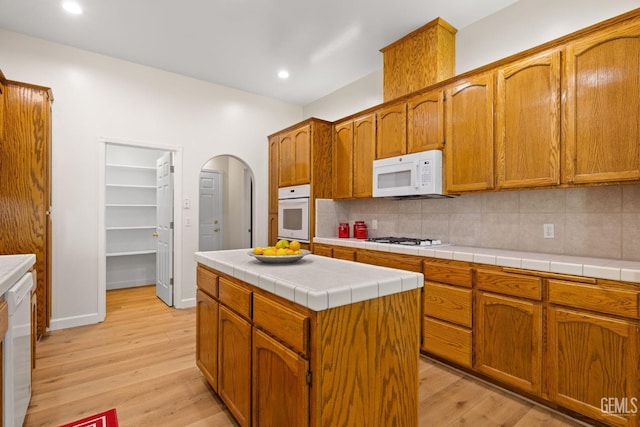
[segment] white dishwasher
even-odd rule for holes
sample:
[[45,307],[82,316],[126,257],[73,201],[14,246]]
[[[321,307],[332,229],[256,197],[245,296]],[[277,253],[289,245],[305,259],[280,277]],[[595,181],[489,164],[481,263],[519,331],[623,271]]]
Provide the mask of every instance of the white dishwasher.
[[31,292],[34,285],[32,275],[29,271],[24,275],[6,292],[5,296],[8,306],[8,326],[3,345],[3,394],[4,398],[3,417],[3,425],[7,427],[22,427],[31,396]]

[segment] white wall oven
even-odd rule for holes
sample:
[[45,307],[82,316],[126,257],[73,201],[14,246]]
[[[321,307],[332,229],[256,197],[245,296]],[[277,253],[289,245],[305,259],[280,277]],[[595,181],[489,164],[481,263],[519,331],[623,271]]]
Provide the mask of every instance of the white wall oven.
[[301,242],[309,242],[309,225],[310,184],[279,188],[278,195],[278,239],[297,240]]

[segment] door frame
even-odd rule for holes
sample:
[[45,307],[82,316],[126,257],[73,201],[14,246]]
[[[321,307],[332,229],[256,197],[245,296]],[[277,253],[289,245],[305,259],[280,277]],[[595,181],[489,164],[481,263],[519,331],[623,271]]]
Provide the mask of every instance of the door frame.
[[182,212],[180,200],[182,200],[182,147],[178,146],[143,141],[112,137],[100,136],[98,140],[98,189],[97,193],[98,199],[98,267],[97,312],[98,322],[104,321],[106,314],[106,231],[105,224],[106,176],[106,144],[122,145],[173,152],[174,176],[173,211],[174,219],[174,231],[173,254],[174,277],[173,298],[175,308],[186,308],[179,296],[182,295],[182,219]]

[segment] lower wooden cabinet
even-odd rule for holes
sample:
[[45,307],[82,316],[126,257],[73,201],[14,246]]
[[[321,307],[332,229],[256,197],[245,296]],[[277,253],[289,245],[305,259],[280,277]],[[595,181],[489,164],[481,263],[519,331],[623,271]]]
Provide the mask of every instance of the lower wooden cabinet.
[[422,336],[422,350],[448,360],[469,368],[472,366],[472,331],[469,329],[428,317],[424,317],[422,324],[423,329]]
[[196,329],[197,333],[196,344],[196,364],[216,393],[218,390],[218,331],[219,303],[200,289],[198,289],[196,295]]
[[309,423],[309,386],[306,375],[309,371],[309,362],[293,351],[258,329],[253,329],[253,367],[252,371],[253,381],[252,387],[253,403],[253,425],[260,426],[292,426],[307,427]]
[[640,406],[638,390],[638,363],[639,358],[638,341],[638,322],[614,318],[553,306],[548,309],[548,376],[549,398],[565,407],[611,425],[622,426],[639,426]]
[[481,372],[510,385],[532,394],[540,395],[541,389],[543,330],[542,303],[479,291],[476,300],[475,357],[475,368]]
[[221,304],[219,315],[219,348],[218,393],[240,425],[244,427],[250,425],[251,419],[251,365],[252,341],[251,324]]

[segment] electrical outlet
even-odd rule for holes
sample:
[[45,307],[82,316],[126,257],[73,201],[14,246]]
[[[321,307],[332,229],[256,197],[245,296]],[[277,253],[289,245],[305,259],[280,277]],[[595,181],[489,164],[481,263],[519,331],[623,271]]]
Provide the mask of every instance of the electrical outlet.
[[378,224],[376,219],[375,219],[371,221],[371,229],[375,230],[376,228],[377,230]]
[[543,227],[543,234],[544,238],[554,238],[554,224],[544,224]]

